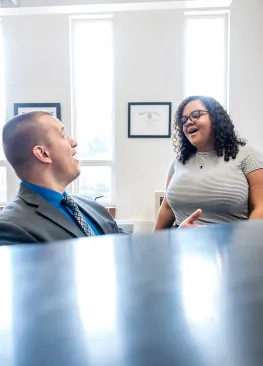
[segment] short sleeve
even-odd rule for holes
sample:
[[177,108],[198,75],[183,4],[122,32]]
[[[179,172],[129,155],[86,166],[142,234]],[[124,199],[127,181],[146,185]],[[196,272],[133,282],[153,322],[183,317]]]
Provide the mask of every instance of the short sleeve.
[[173,175],[174,175],[177,162],[177,160],[178,159],[174,158],[169,167],[168,174],[169,177],[173,177]]
[[246,146],[245,149],[245,153],[241,163],[242,170],[246,177],[249,173],[259,169],[263,169],[263,155],[257,150],[249,146]]

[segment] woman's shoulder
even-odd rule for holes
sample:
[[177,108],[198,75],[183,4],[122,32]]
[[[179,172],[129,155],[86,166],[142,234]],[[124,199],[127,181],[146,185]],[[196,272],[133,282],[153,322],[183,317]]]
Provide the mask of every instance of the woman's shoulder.
[[240,160],[242,170],[246,176],[250,173],[254,171],[259,169],[263,169],[263,155],[259,150],[255,148],[250,145],[247,145],[240,147],[238,155],[239,162]]
[[249,155],[251,155],[257,157],[263,157],[262,153],[257,149],[249,144],[245,144],[247,145],[241,146],[239,147],[239,151],[238,156],[239,154],[240,158],[245,158]]
[[174,175],[175,171],[177,171],[183,164],[179,161],[177,156],[173,158],[170,163],[168,171],[168,176],[171,177]]
[[177,163],[178,163],[178,161],[177,157],[175,157],[171,160],[168,171],[168,176],[171,177],[174,175]]

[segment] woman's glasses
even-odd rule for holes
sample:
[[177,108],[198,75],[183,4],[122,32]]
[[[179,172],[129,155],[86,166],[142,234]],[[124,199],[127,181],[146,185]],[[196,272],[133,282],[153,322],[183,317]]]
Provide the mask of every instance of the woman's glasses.
[[203,115],[207,113],[209,113],[209,111],[207,110],[193,110],[195,111],[191,112],[189,116],[182,116],[180,120],[180,121],[183,125],[187,123],[188,119],[189,119],[193,122],[195,122]]

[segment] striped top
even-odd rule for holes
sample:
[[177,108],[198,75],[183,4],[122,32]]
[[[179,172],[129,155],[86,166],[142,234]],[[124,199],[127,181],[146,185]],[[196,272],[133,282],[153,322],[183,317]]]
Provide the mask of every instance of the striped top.
[[231,159],[229,162],[224,161],[224,157],[217,157],[215,151],[209,152],[197,153],[190,158],[185,165],[182,164],[175,159],[171,163],[168,175],[172,178],[166,193],[167,201],[174,213],[176,219],[176,223],[179,224],[200,207],[203,211],[202,217],[195,223],[199,224],[222,223],[233,222],[241,220],[247,220],[249,216],[249,186],[246,176],[253,171],[263,168],[263,157],[258,151],[247,145],[239,148],[239,152],[235,160]]

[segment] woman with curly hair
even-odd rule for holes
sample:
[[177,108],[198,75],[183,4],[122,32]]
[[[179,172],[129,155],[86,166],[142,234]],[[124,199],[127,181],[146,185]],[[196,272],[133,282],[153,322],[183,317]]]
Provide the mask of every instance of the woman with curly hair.
[[216,223],[228,223],[242,220],[263,218],[263,156],[255,149],[247,145],[245,141],[237,136],[231,118],[221,105],[214,98],[201,96],[192,96],[184,100],[178,108],[175,118],[173,139],[177,156],[173,161],[169,169],[166,194],[157,217],[154,230],[158,230],[171,227],[175,221],[178,226],[195,210],[199,208],[204,212],[197,221],[197,225]]

